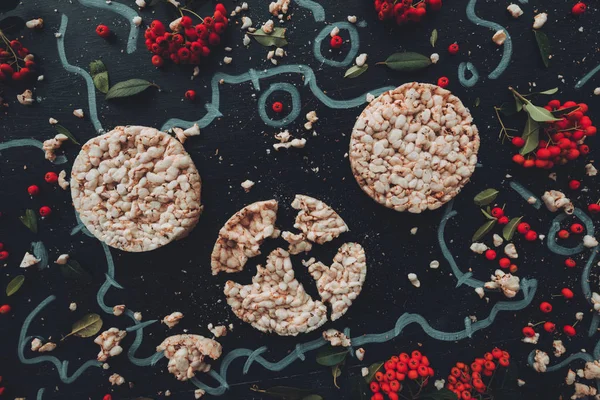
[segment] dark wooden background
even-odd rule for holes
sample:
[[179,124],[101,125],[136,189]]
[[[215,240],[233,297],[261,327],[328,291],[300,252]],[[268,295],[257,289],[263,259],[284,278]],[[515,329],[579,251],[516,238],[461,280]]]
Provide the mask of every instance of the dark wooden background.
[[[463,329],[465,316],[487,317],[492,306],[504,296],[491,293],[489,304],[479,299],[470,287],[455,288],[456,281],[438,247],[436,232],[443,210],[416,215],[390,211],[372,201],[356,186],[346,157],[351,130],[360,109],[332,110],[320,103],[302,82],[298,73],[261,80],[263,90],[273,82],[290,82],[298,87],[302,100],[302,116],[288,127],[293,135],[308,138],[306,149],[273,152],[275,129],[264,126],[257,112],[258,95],[249,83],[221,86],[221,117],[185,145],[202,175],[205,213],[189,238],[150,253],[130,254],[114,250],[117,280],[126,290],[111,289],[106,297],[107,305],[122,304],[145,315],[143,320],[158,319],[178,309],[186,316],[173,331],[158,323],[147,328],[137,357],[148,357],[166,336],[187,331],[208,336],[206,324],[233,323],[236,329],[220,340],[226,353],[235,348],[269,347],[264,358],[279,360],[300,343],[319,337],[320,331],[294,338],[262,334],[236,319],[225,302],[221,287],[230,276],[210,276],[210,253],[220,227],[235,211],[254,201],[277,198],[283,210],[278,219],[284,228],[291,228],[293,214],[288,207],[296,192],[320,198],[339,212],[352,230],[342,239],[359,241],[366,249],[369,271],[362,293],[345,317],[324,327],[351,328],[352,336],[388,331],[403,312],[421,313],[436,330],[453,331]],[[581,90],[574,90],[575,81],[598,64],[598,12],[595,1],[582,19],[570,17],[571,0],[532,1],[522,6],[526,14],[519,20],[510,19],[502,2],[478,0],[477,15],[505,26],[514,38],[514,52],[509,69],[497,80],[486,79],[503,53],[490,40],[493,32],[467,21],[464,1],[447,1],[440,13],[427,17],[422,24],[400,29],[380,24],[372,8],[372,1],[325,1],[326,23],[315,22],[311,13],[292,2],[288,36],[290,44],[282,64],[307,64],[314,70],[319,86],[333,99],[350,99],[376,88],[415,80],[435,83],[440,76],[448,76],[451,89],[472,111],[481,136],[480,167],[454,205],[459,215],[448,224],[447,241],[462,270],[472,269],[476,277],[485,281],[497,266],[468,251],[471,234],[483,221],[471,198],[483,188],[494,187],[503,190],[499,200],[512,216],[523,215],[539,233],[546,234],[553,216],[545,210],[535,211],[508,187],[506,173],[541,195],[546,188],[565,189],[569,177],[579,178],[589,190],[572,196],[580,208],[599,195],[593,178],[585,177],[582,158],[568,167],[557,168],[558,183],[547,179],[547,171],[524,171],[511,165],[511,147],[500,144],[492,106],[510,100],[509,84],[526,93],[533,82],[538,90],[560,87],[559,99],[588,102],[593,120],[598,118],[594,79]],[[67,251],[94,275],[93,283],[86,285],[65,281],[57,268],[25,270],[26,284],[12,299],[0,298],[0,303],[10,303],[14,312],[0,317],[0,370],[8,397],[34,398],[39,388],[46,388],[45,399],[98,399],[110,392],[116,400],[144,396],[158,399],[167,388],[175,399],[193,399],[193,384],[177,382],[167,371],[164,359],[155,367],[134,367],[124,355],[109,360],[110,370],[91,368],[73,384],[62,384],[52,364],[21,365],[17,357],[17,338],[25,318],[38,303],[53,293],[57,298],[34,322],[29,332],[58,340],[77,318],[90,311],[102,314],[106,328],[131,326],[131,320],[103,314],[96,303],[95,293],[104,281],[105,261],[99,242],[83,235],[69,236],[76,222],[69,192],[43,182],[44,173],[63,169],[46,162],[38,148],[3,150],[0,160],[0,239],[11,254],[1,271],[2,288],[19,272],[18,263],[32,240],[43,240],[53,259]],[[74,108],[83,108],[89,116],[85,80],[62,69],[54,36],[63,13],[70,18],[65,40],[68,62],[87,70],[90,60],[103,59],[112,83],[136,77],[156,82],[162,88],[128,100],[107,102],[98,94],[98,113],[105,129],[130,123],[159,127],[169,118],[197,119],[205,114],[204,105],[211,97],[210,80],[215,71],[236,74],[273,67],[266,59],[267,49],[254,42],[246,50],[237,19],[228,30],[224,44],[234,48],[232,65],[221,65],[225,52],[219,49],[195,80],[190,81],[191,68],[171,65],[159,70],[152,66],[141,35],[135,54],[125,52],[130,23],[116,13],[82,6],[75,0],[31,0],[3,12],[2,16],[43,17],[45,24],[43,31],[22,30],[19,35],[40,64],[45,80],[35,84],[35,95],[42,100],[31,107],[20,106],[14,98],[25,87],[1,86],[9,107],[0,110],[1,141],[23,138],[47,139],[55,134],[47,119],[54,116],[83,142],[97,135],[88,118],[80,120],[71,115]],[[497,345],[510,351],[520,378],[528,382],[514,398],[554,399],[571,391],[562,383],[567,370],[540,376],[525,365],[528,353],[536,347],[551,353],[552,335],[543,334],[538,346],[521,343],[521,329],[526,323],[544,320],[537,305],[568,284],[577,294],[570,303],[554,299],[553,321],[559,326],[573,322],[576,311],[586,312],[579,334],[574,339],[563,338],[569,354],[594,347],[599,337],[588,338],[586,332],[592,313],[579,288],[581,266],[589,251],[576,257],[580,267],[566,271],[561,257],[551,254],[543,243],[528,244],[518,237],[519,276],[538,279],[539,289],[531,306],[519,312],[501,312],[490,328],[475,333],[472,339],[445,343],[430,338],[416,324],[406,328],[400,337],[385,344],[368,345],[364,362],[350,361],[340,379],[340,390],[334,388],[330,370],[314,363],[314,351],[279,374],[255,365],[243,376],[241,359],[229,368],[230,389],[222,399],[259,399],[248,387],[254,382],[263,388],[279,385],[313,388],[326,399],[357,399],[353,384],[360,375],[360,368],[399,352],[418,348],[428,355],[439,378],[445,378],[454,361],[469,361]],[[360,52],[369,53],[370,70],[358,79],[344,80],[342,70],[317,63],[312,53],[312,42],[324,25],[346,20],[347,15],[356,15],[369,26],[360,29]],[[439,52],[441,62],[418,74],[399,74],[374,65],[396,51]],[[99,351],[91,339],[70,338],[49,354],[70,362],[69,373]],[[549,70],[542,65],[531,30],[533,10],[548,11],[550,18],[545,28],[556,52]],[[42,205],[52,206],[54,214],[40,223],[39,235],[33,235],[17,219],[26,208],[38,209]],[[478,84],[469,90],[459,85],[456,72],[461,61],[473,61],[482,76]],[[155,17],[167,22],[175,17],[174,8],[162,4],[140,13],[147,25]],[[268,1],[248,1],[254,25],[268,20]],[[93,32],[98,23],[108,24],[116,34],[116,41],[108,44]],[[303,131],[304,113],[317,110],[316,138]],[[115,371],[136,385],[110,388],[107,377]],[[297,256],[296,272],[310,293],[316,293]],[[311,254],[328,261],[338,247],[326,246]],[[194,104],[181,100],[186,89],[196,89],[199,98]],[[423,286],[416,290],[405,277],[410,271],[418,274]],[[39,184],[43,194],[31,200],[25,189],[31,184]],[[68,143],[64,148],[70,166],[79,149]],[[444,50],[454,41],[460,43],[461,53],[452,57]],[[257,183],[247,195],[239,185],[247,178]],[[433,28],[440,32],[435,50],[428,42]],[[249,283],[253,263],[237,279]],[[201,15],[211,12],[213,5],[197,5]],[[597,153],[595,137],[587,160],[593,160]],[[429,261],[436,259],[442,264],[438,270],[429,269]],[[283,242],[268,242],[263,254]],[[592,288],[599,286],[595,269],[591,278]],[[129,335],[123,342],[126,351],[135,336]],[[67,310],[72,300],[78,304],[77,312]],[[419,227],[417,235],[409,235],[411,227]],[[286,104],[290,98],[272,96]],[[122,2],[135,9],[133,0]],[[523,121],[511,121],[517,129]]]

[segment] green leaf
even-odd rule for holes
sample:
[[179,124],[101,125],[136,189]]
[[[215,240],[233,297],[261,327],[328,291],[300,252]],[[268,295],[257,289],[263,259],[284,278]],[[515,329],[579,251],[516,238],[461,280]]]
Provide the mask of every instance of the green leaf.
[[547,95],[551,95],[557,93],[559,89],[558,90],[558,87],[555,88],[539,92],[539,94]]
[[491,188],[482,191],[475,196],[474,201],[476,205],[481,206],[487,205],[493,202],[498,195],[499,191],[495,189]]
[[540,55],[544,64],[547,69],[550,64],[551,52],[551,48],[549,39],[547,35],[543,32],[538,30],[534,30],[535,39],[539,49]]
[[476,231],[472,237],[472,242],[475,242],[481,239],[488,233],[491,231],[497,222],[496,220],[490,220],[485,223]]
[[72,142],[78,145],[80,145],[80,144],[69,130],[63,126],[59,124],[57,124],[53,126],[59,134],[63,134],[69,138]]
[[347,70],[344,76],[344,78],[355,78],[361,75],[368,69],[368,65],[364,63],[364,65],[360,67],[355,65]]
[[72,327],[72,331],[67,335],[60,340],[62,341],[72,335],[74,335],[82,338],[86,338],[94,335],[98,333],[102,327],[103,322],[99,314],[91,313],[85,315],[81,319],[74,323]]
[[579,109],[580,108],[577,104],[577,106],[574,106],[562,109],[556,110],[551,112],[554,117],[558,118],[571,113]]
[[274,27],[272,33],[268,34],[261,29],[257,30],[258,31],[251,33],[247,33],[250,35],[260,44],[266,47],[276,46],[277,47],[285,47],[288,43],[285,36],[286,32],[286,28]]
[[455,393],[446,388],[442,388],[441,390],[437,390],[433,389],[429,392],[425,393],[420,397],[418,398],[425,400],[456,400],[456,395]]
[[478,96],[475,100],[474,105],[474,107],[479,107],[480,103],[480,99]]
[[519,153],[522,155],[526,155],[530,153],[536,149],[539,143],[539,124],[530,118],[528,118],[524,129],[523,136],[525,140],[525,145],[520,149]]
[[554,117],[551,112],[542,107],[536,106],[531,103],[529,103],[522,106],[532,119],[537,122],[549,122],[556,121],[561,120]]
[[518,225],[522,219],[522,215],[521,217],[514,218],[509,221],[509,223],[504,226],[502,233],[503,238],[507,241],[511,241],[513,237]]
[[420,70],[426,68],[432,64],[430,58],[420,54],[412,52],[405,52],[403,53],[395,53],[388,57],[386,61],[377,63],[379,65],[385,65],[389,68],[396,71],[407,72],[412,72]]
[[35,212],[31,209],[27,209],[24,216],[20,216],[19,218],[22,223],[29,229],[34,233],[38,232],[37,220],[37,216]]
[[435,47],[435,45],[438,39],[438,33],[437,29],[434,29],[431,34],[430,39],[430,43],[432,47]]
[[88,283],[92,281],[92,276],[74,259],[70,259],[67,264],[60,265],[60,269],[63,276],[68,279],[76,280],[80,280],[84,282]]
[[320,349],[316,356],[316,362],[321,365],[326,366],[334,366],[344,361],[348,354],[348,349],[341,347],[336,347],[328,346]]
[[105,97],[106,101],[107,100],[118,98],[122,98],[132,96],[140,93],[152,86],[154,87],[158,87],[157,85],[142,79],[131,79],[126,81],[120,82],[111,87]]
[[511,116],[517,113],[518,111],[516,108],[515,103],[502,103],[498,110],[500,112],[506,116]]
[[93,76],[103,72],[106,72],[107,70],[104,63],[100,60],[96,60],[91,62],[90,63],[90,74]]
[[16,293],[21,287],[23,284],[25,280],[25,276],[23,275],[18,275],[10,281],[6,288],[6,295],[9,297]]
[[515,102],[515,111],[517,112],[521,112],[523,108],[523,101],[515,95],[513,93],[513,95]]
[[480,210],[485,217],[489,220],[495,220],[498,218],[493,217],[490,213],[483,209],[480,209]]
[[380,362],[372,364],[368,367],[368,373],[364,378],[366,382],[366,383],[370,383],[374,378],[375,374],[383,368],[384,362]]
[[93,81],[96,88],[101,92],[105,94],[107,94],[109,90],[109,81],[108,72],[102,72],[93,76]]
[[249,389],[256,392],[261,393],[273,398],[284,400],[304,400],[306,397],[311,395],[310,390],[297,388],[293,387],[283,386],[277,386],[267,389],[260,389],[254,385]]

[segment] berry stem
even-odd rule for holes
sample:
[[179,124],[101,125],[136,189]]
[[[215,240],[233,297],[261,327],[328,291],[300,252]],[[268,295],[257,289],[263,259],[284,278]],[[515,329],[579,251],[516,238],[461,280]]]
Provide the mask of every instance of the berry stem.
[[512,139],[512,136],[508,134],[508,131],[517,131],[514,129],[506,128],[501,117],[500,116],[499,112],[500,108],[495,106],[494,105],[494,109],[498,120],[501,126],[501,129],[499,134],[499,138],[502,137],[503,142],[505,138],[509,138]]
[[524,102],[526,104],[530,104],[531,102],[522,95],[515,90],[515,89],[511,87],[507,88],[518,98]]
[[1,29],[0,31],[0,37],[6,45],[7,47],[13,55],[17,68],[17,72],[18,71],[22,68],[19,65],[18,61],[18,57],[12,48],[12,47],[10,44],[10,43],[2,31]]
[[198,14],[191,10],[187,8],[183,7],[179,9],[183,17],[183,15],[182,11],[185,11],[195,16],[200,19],[201,22],[204,22],[204,19],[198,15]]

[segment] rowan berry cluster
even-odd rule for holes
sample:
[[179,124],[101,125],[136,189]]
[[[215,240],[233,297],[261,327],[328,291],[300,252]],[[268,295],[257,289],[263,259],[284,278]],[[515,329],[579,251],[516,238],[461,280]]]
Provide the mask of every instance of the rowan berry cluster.
[[192,18],[186,15],[172,22],[169,26],[172,32],[167,32],[163,23],[155,19],[145,33],[146,45],[149,51],[153,53],[152,64],[157,67],[161,67],[167,59],[177,64],[185,64],[198,65],[211,54],[211,49],[221,45],[221,36],[225,31],[228,25],[227,12],[223,4],[217,3],[213,16],[206,16],[201,23],[194,25]]
[[416,350],[409,355],[408,353],[402,353],[398,356],[393,356],[382,365],[385,372],[381,371],[376,372],[372,382],[370,382],[370,389],[373,394],[370,400],[384,400],[386,395],[388,400],[399,400],[399,394],[403,387],[403,383],[414,382],[420,390],[427,385],[429,378],[434,376],[434,370],[430,367],[430,363],[427,357],[422,355],[420,351]]
[[395,21],[397,25],[402,25],[409,22],[420,22],[427,13],[427,11],[439,11],[442,6],[442,0],[422,0],[414,2],[411,0],[375,0],[374,4],[375,8],[378,13],[378,17],[380,21],[391,20]]
[[[469,365],[458,361],[451,370],[447,380],[447,388],[456,394],[457,399],[466,400],[474,398],[479,398],[479,394],[483,394],[489,392],[489,385],[494,374],[501,368],[507,368],[510,364],[510,357],[509,353],[498,348],[494,348],[492,351],[484,354],[483,358],[477,358]],[[487,384],[483,381],[489,378]]]
[[9,40],[0,30],[0,44],[5,44],[0,47],[0,81],[7,81],[12,79],[14,81],[25,81],[37,77],[36,65],[34,61],[34,57],[29,51],[19,40]]
[[[536,167],[537,168],[550,169],[555,165],[563,165],[578,158],[582,155],[587,155],[591,150],[584,142],[587,137],[596,135],[596,129],[589,116],[585,115],[588,111],[588,106],[582,102],[578,104],[570,100],[561,105],[560,100],[551,100],[544,108],[552,113],[569,111],[558,121],[547,123],[544,130],[548,136],[548,140],[540,140],[536,151],[531,153],[535,157],[527,158],[520,154],[513,155],[513,161],[526,168]],[[514,136],[511,143],[518,148],[525,147],[526,141],[522,137]]]

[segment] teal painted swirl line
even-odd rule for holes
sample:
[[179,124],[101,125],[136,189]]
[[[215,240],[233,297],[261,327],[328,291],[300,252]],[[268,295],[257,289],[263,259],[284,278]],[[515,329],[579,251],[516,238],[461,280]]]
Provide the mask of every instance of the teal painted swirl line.
[[466,13],[469,20],[476,25],[485,27],[495,31],[502,30],[506,33],[507,37],[503,45],[503,53],[501,61],[498,65],[488,76],[489,79],[497,79],[507,68],[511,60],[512,54],[512,41],[509,33],[504,27],[496,23],[481,19],[476,15],[475,10],[477,0],[470,0],[467,6]]
[[131,8],[119,3],[113,2],[108,3],[104,0],[78,0],[80,4],[89,7],[102,9],[114,12],[121,15],[129,21],[130,25],[130,32],[127,44],[127,53],[131,54],[135,52],[137,48],[137,42],[140,28],[133,23],[133,18],[137,17],[138,13]]
[[43,399],[43,395],[45,391],[45,388],[40,388],[38,391],[36,396],[36,400],[41,400]]
[[308,9],[312,12],[315,22],[321,22],[325,20],[325,12],[323,7],[319,4],[314,1],[310,0],[294,0],[299,6]]
[[21,328],[18,343],[18,357],[21,363],[26,364],[36,364],[46,362],[48,362],[54,365],[58,371],[59,377],[63,383],[68,384],[73,382],[90,367],[99,367],[103,364],[94,359],[85,362],[69,376],[68,371],[69,361],[60,361],[57,357],[51,356],[40,356],[32,358],[26,358],[24,352],[29,342],[34,336],[28,336],[27,333],[32,322],[43,309],[56,299],[55,295],[50,295],[37,306],[26,318]]
[[588,330],[588,337],[590,337],[594,336],[597,332],[598,327],[600,324],[600,315],[596,312],[595,312],[592,317],[592,321],[590,322],[590,326]]
[[68,17],[63,14],[61,18],[61,24],[59,29],[60,37],[57,38],[58,54],[64,69],[72,73],[80,75],[86,81],[89,109],[89,117],[96,131],[100,132],[104,131],[98,118],[96,101],[95,88],[92,78],[86,71],[79,67],[71,65],[67,60],[64,42],[68,21]]
[[[285,65],[265,70],[257,71],[251,68],[248,72],[238,75],[231,75],[223,73],[215,73],[211,81],[211,87],[212,93],[210,102],[205,104],[207,112],[203,117],[195,121],[190,121],[177,118],[173,118],[168,120],[162,125],[161,130],[165,131],[173,127],[179,127],[186,128],[191,126],[196,122],[200,128],[205,128],[215,120],[224,115],[219,111],[220,101],[220,81],[230,84],[238,84],[248,82],[254,82],[254,87],[261,87],[257,84],[259,79],[264,79],[283,74],[297,73],[304,75],[304,85],[308,86],[317,99],[329,108],[338,109],[347,109],[357,107],[366,103],[366,93],[353,99],[343,100],[335,100],[325,94],[318,86],[314,72],[309,66],[301,64],[294,64],[292,65]],[[369,92],[376,96],[386,91],[394,89],[394,87],[390,86],[373,90]]]
[[509,186],[514,190],[527,202],[529,198],[533,197],[536,201],[532,206],[536,209],[539,210],[541,207],[541,200],[525,187],[519,183],[515,181],[510,181]]
[[[565,213],[561,213],[555,217],[551,224],[547,239],[547,245],[548,249],[556,254],[567,256],[578,254],[585,250],[584,244],[580,243],[577,247],[570,248],[557,244],[556,237],[557,234],[560,229],[560,223],[569,216]],[[586,226],[586,235],[594,236],[594,231],[595,231],[593,222],[580,208],[575,208],[573,214]]]
[[[0,143],[0,151],[13,148],[24,147],[35,147],[43,151],[43,143],[37,140],[33,139],[17,139],[11,140],[6,142]],[[58,165],[63,164],[67,162],[67,158],[62,155],[57,157],[52,163]]]
[[47,250],[42,241],[31,242],[33,255],[40,260],[38,264],[38,269],[41,270],[48,268],[49,263],[49,259]]
[[593,249],[590,255],[582,272],[581,285],[582,291],[585,297],[589,304],[592,304],[591,299],[592,295],[592,291],[590,287],[589,281],[589,277],[591,272],[591,269],[598,254],[598,249]]
[[[458,77],[459,81],[463,87],[469,88],[475,86],[479,79],[479,74],[475,66],[470,62],[460,62],[458,72]],[[466,78],[466,73],[467,69],[473,75],[469,78]]]
[[588,73],[577,82],[575,86],[575,89],[579,89],[585,85],[592,77],[600,71],[600,65],[599,65]]
[[[571,355],[557,364],[551,366],[547,366],[546,372],[553,372],[557,371],[575,361],[580,360],[587,362],[590,362],[594,360],[594,357],[587,353],[580,352]],[[533,367],[534,362],[535,358],[535,349],[528,355],[528,362],[529,366]]]
[[443,255],[451,267],[453,273],[457,279],[457,287],[464,285],[474,288],[480,287],[484,288],[484,282],[470,277],[473,275],[470,272],[465,274],[460,269],[454,259],[445,241],[444,236],[446,226],[448,221],[458,213],[452,209],[453,207],[454,200],[451,200],[448,204],[445,210],[440,223],[437,234],[439,245]]
[[[300,95],[298,89],[290,83],[281,82],[272,84],[265,92],[263,92],[259,98],[258,105],[258,113],[264,123],[269,126],[278,128],[286,125],[292,122],[300,115],[301,105]],[[268,97],[274,92],[279,91],[287,92],[291,98],[291,109],[286,117],[277,120],[271,119],[267,114],[266,110]]]
[[[315,38],[313,44],[313,52],[315,57],[320,63],[334,67],[340,68],[350,66],[358,53],[360,46],[360,41],[358,31],[354,25],[345,21],[337,21],[323,28]],[[340,29],[348,31],[350,38],[350,45],[351,47],[343,61],[336,61],[325,57],[322,53],[321,49],[323,40],[329,38],[332,29],[332,25]]]

